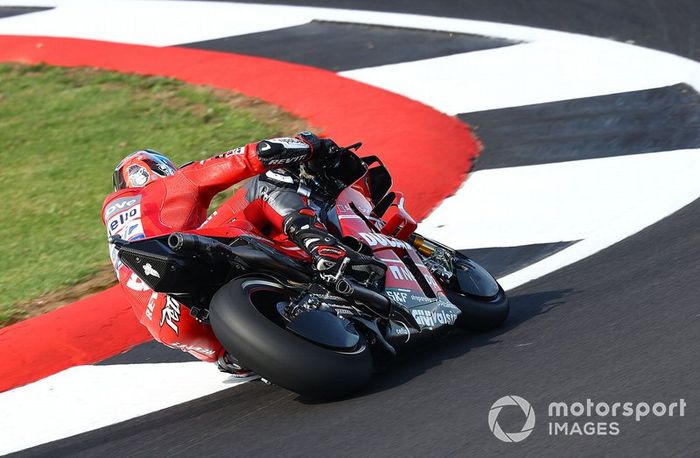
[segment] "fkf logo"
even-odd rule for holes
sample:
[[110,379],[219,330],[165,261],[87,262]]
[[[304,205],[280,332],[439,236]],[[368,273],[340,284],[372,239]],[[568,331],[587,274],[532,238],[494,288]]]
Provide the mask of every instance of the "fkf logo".
[[397,291],[387,290],[386,293],[390,298],[399,303],[404,304],[406,303],[408,294],[404,292]]

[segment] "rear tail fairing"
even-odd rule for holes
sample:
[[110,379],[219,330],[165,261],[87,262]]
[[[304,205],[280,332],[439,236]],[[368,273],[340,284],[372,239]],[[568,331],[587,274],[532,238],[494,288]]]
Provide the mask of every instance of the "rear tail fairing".
[[274,248],[268,241],[249,234],[231,238],[211,238],[192,233],[176,233],[132,242],[117,241],[120,259],[153,291],[171,295],[190,308],[207,309],[212,296],[222,286],[234,278],[251,273],[270,275],[282,281],[307,282],[311,281],[309,266]]

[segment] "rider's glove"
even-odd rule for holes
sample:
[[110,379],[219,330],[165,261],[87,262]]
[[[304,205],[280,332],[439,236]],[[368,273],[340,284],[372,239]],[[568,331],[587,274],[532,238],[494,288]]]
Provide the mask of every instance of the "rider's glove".
[[327,165],[335,163],[339,155],[339,149],[333,140],[325,138],[321,138],[312,133],[307,131],[308,132],[302,132],[297,136],[312,147],[313,152],[308,162],[308,166],[310,170],[317,172]]
[[256,151],[258,158],[263,165],[268,168],[282,168],[299,163],[309,158],[311,154],[311,147],[303,141],[297,138],[273,138],[275,139],[264,140],[259,142],[256,147]]
[[322,158],[326,156],[330,150],[336,147],[334,142],[328,139],[323,139],[310,132],[305,131],[300,133],[295,137],[275,138],[261,141],[257,144],[256,151],[258,158],[263,165],[268,168],[282,168],[300,163],[312,157],[317,158]]
[[386,268],[383,264],[372,257],[360,253],[336,243],[332,245],[315,245],[311,250],[312,261],[314,269],[325,282],[332,285],[339,281],[343,275],[351,277],[359,281],[364,281],[368,279],[370,275],[381,276],[385,274]]
[[319,137],[311,132],[307,131],[302,131],[296,137],[308,144],[312,149],[314,154],[319,156],[327,153],[329,149],[336,146],[335,142],[329,139]]

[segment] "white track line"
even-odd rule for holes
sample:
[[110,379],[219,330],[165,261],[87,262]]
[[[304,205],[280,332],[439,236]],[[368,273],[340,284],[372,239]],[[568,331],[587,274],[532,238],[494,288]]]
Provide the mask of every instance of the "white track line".
[[23,387],[0,394],[0,451],[1,455],[96,429],[144,415],[220,391],[245,382],[251,379],[240,380],[219,372],[212,364],[202,362],[137,364],[103,366],[77,366]]
[[587,239],[606,232],[629,235],[655,222],[700,196],[700,148],[673,152],[653,153],[477,171],[473,173],[456,194],[446,200],[421,224],[420,231],[425,235],[455,247],[468,248],[502,247]]
[[[239,34],[234,31],[230,34],[228,29],[220,30],[219,23],[235,16],[245,9],[257,14],[257,20],[261,22],[286,17],[309,21],[314,19],[332,21],[384,25],[430,30],[438,30],[498,37],[521,41],[532,41],[546,39],[556,36],[568,36],[572,34],[522,26],[481,21],[385,12],[377,12],[343,9],[236,3],[172,1],[168,0],[62,0],[0,0],[0,6],[41,6],[63,8],[70,8],[77,16],[107,24],[106,30],[101,31],[79,20],[71,21],[75,28],[57,36],[65,36],[89,38],[85,34],[90,30],[91,38],[114,41],[114,34],[122,35],[119,29],[107,20],[114,14],[116,18],[126,18],[120,11],[133,11],[140,16],[125,16],[129,20],[122,26],[128,26],[131,20],[141,23],[143,17],[149,20],[147,24],[151,29],[159,29],[169,36],[181,32],[183,39],[178,43],[187,43],[192,30],[199,30],[198,18],[204,15],[208,18],[207,26],[213,30],[207,32],[210,39]],[[63,27],[40,21],[34,27],[34,21],[50,12],[33,13],[29,20],[23,15],[3,19],[3,24],[11,24],[12,32],[2,26],[0,33],[14,33],[22,35],[49,35],[43,28]],[[176,24],[179,28],[174,31],[170,30],[172,25],[168,17],[191,13],[193,22],[177,19]],[[150,31],[132,28],[134,35],[128,37],[130,43],[152,35]],[[261,30],[267,30],[265,24],[260,24]]]
[[698,64],[681,61],[669,54],[662,54],[651,60],[646,49],[606,41],[567,36],[566,39],[548,40],[418,61],[343,72],[341,75],[398,93],[429,105],[449,114],[455,114],[587,97],[660,87],[688,81],[692,72],[699,81]]
[[[35,35],[58,37],[69,37],[156,46],[166,46],[265,31],[304,24],[309,21],[308,14],[262,15],[266,7],[220,3],[202,5],[198,2],[177,2],[67,1],[54,3],[60,5],[52,10],[7,18],[0,21],[0,34]],[[1,2],[13,5],[18,2]]]

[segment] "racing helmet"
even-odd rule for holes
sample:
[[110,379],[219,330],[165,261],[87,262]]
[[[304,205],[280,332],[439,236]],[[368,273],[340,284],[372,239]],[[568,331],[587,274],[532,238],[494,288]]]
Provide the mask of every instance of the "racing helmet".
[[158,152],[150,149],[145,149],[133,153],[124,158],[116,167],[113,174],[113,185],[115,191],[127,188],[133,188],[142,187],[154,180],[174,174],[177,168],[172,161]]

